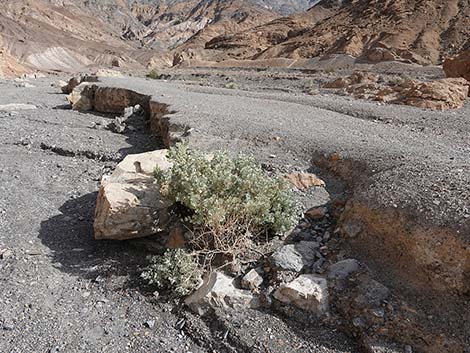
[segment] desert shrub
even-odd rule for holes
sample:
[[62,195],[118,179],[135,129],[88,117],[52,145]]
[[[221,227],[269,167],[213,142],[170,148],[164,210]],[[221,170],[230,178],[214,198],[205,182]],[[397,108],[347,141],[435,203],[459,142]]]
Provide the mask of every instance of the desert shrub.
[[193,256],[182,249],[170,249],[160,256],[153,256],[149,257],[149,266],[142,272],[141,277],[151,285],[155,285],[157,288],[171,291],[173,296],[178,297],[184,296],[190,294],[196,287],[198,283],[200,275],[198,266]]
[[231,82],[227,83],[225,86],[225,88],[230,89],[236,89],[239,87],[235,84],[237,83]]
[[150,71],[146,76],[146,77],[153,79],[160,79],[162,77],[162,73],[161,75],[158,71],[155,70]]
[[401,80],[405,82],[411,81],[415,79],[415,78],[409,75],[410,74],[402,73],[400,76]]
[[168,156],[173,164],[172,168],[164,172],[156,169],[155,176],[170,200],[183,206],[189,211],[187,219],[194,229],[193,247],[206,254],[211,252],[229,254],[235,257],[245,250],[250,240],[257,237],[284,233],[293,227],[298,220],[299,208],[295,195],[288,183],[282,178],[268,176],[254,159],[246,156],[231,158],[224,152],[217,152],[210,157],[181,144],[170,150]]

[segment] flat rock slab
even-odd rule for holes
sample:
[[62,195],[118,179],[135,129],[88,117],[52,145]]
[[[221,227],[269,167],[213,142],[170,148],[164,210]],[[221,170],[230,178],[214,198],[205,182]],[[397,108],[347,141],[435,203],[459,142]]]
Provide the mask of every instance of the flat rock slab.
[[0,105],[0,111],[9,112],[17,111],[30,110],[34,110],[38,108],[34,105],[30,104],[21,104],[11,103],[13,104],[8,104]]

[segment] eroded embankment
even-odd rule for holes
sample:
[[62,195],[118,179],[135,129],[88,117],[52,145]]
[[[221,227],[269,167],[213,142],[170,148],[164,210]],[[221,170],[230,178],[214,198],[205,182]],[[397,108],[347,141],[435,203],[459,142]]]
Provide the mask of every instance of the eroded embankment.
[[[410,290],[419,297],[431,301],[430,292],[440,300],[450,293],[457,297],[470,291],[470,250],[460,230],[434,225],[412,210],[398,207],[386,207],[376,200],[373,193],[368,193],[368,185],[373,182],[367,161],[361,161],[344,159],[339,156],[328,156],[318,153],[314,158],[314,165],[342,180],[347,184],[351,195],[338,219],[338,223],[343,235],[343,244],[350,249],[350,255],[356,257],[373,269],[386,274],[386,281],[393,283],[395,288]],[[161,138],[167,147],[184,140],[191,144],[192,140],[190,130],[198,126],[183,126],[174,122],[169,105],[158,102],[154,97],[123,88],[103,86],[99,84],[90,83],[72,103],[102,113],[110,113],[123,114],[128,107],[138,105],[144,110],[151,132]],[[430,338],[421,345],[426,352],[434,345],[433,352],[448,351],[459,352],[459,349],[450,349],[446,340],[439,343],[433,330],[425,327],[414,330],[411,341],[418,342],[424,337]],[[405,325],[401,319],[392,320],[394,327],[403,326],[402,331],[394,329],[396,333],[390,335],[398,339],[403,338],[403,332],[409,332],[424,319],[420,315]],[[351,322],[360,313],[349,309],[351,313]],[[435,312],[439,315],[439,310],[447,310],[443,308],[436,308]]]
[[347,202],[339,219],[339,224],[348,244],[354,252],[361,253],[363,258],[370,259],[380,270],[416,291],[428,292],[433,289],[438,292],[451,290],[457,294],[468,294],[470,290],[470,248],[464,237],[465,230],[457,227],[445,227],[433,224],[421,217],[417,210],[401,208],[397,205],[385,207],[366,192],[372,182],[367,163],[337,158],[326,157],[318,152],[314,159],[314,165],[333,173],[347,183],[352,195]]
[[[367,188],[367,163],[347,160],[326,158],[318,153],[315,157],[315,165],[326,170],[331,171],[348,184],[353,195],[347,203],[339,220],[341,227],[349,245],[355,250],[365,254],[396,277],[401,278],[416,289],[452,290],[458,293],[467,293],[470,289],[470,249],[460,235],[461,230],[436,226],[426,223],[410,210],[394,208],[385,208],[362,192],[359,198],[356,188]],[[190,127],[172,123],[170,107],[157,101],[149,95],[141,94],[129,89],[103,86],[89,82],[72,103],[76,106],[103,113],[113,113],[122,114],[127,107],[138,105],[142,107],[149,123],[150,131],[160,137],[167,147],[185,139],[190,143],[189,134]]]

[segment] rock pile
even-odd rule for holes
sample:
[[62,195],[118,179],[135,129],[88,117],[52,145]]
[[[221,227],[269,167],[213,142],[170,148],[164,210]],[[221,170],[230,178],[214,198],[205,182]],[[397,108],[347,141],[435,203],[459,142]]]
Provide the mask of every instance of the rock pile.
[[380,83],[380,76],[364,72],[355,72],[350,76],[337,79],[324,85],[323,88],[338,89],[344,93],[352,95],[356,98],[374,100],[386,103],[410,105],[425,109],[440,110],[455,109],[463,107],[467,96],[469,92],[469,82],[462,78],[449,78],[437,80],[430,82],[423,82],[411,79],[401,79],[396,82]]

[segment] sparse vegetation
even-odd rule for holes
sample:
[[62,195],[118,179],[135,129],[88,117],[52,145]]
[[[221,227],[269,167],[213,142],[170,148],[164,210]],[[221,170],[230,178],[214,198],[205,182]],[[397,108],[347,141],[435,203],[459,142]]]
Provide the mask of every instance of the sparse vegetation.
[[147,77],[153,79],[160,79],[162,78],[162,74],[155,70],[153,70],[149,72],[146,76]]
[[395,86],[400,86],[415,79],[411,76],[407,74],[404,73],[399,76],[389,80],[389,84]]
[[201,266],[208,267],[214,258],[223,256],[225,263],[236,261],[239,255],[247,251],[254,240],[265,240],[268,235],[284,233],[293,227],[298,219],[299,210],[295,195],[288,183],[282,178],[268,176],[254,159],[246,156],[231,158],[224,152],[215,153],[211,158],[182,144],[170,150],[169,159],[175,164],[170,170],[163,172],[159,170],[154,171],[156,178],[167,198],[183,207],[187,215],[184,220],[193,231],[193,237],[190,243],[195,255],[202,259]]
[[225,88],[230,89],[238,89],[238,85],[237,87],[236,83],[232,82],[230,82],[226,84],[225,87]]
[[198,284],[200,276],[199,268],[192,255],[181,249],[170,249],[160,256],[153,256],[149,257],[149,265],[143,272],[141,276],[144,280],[160,289],[171,290],[174,296],[179,297],[190,294]]

